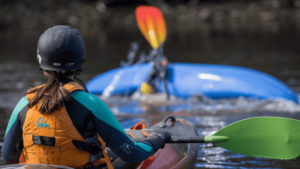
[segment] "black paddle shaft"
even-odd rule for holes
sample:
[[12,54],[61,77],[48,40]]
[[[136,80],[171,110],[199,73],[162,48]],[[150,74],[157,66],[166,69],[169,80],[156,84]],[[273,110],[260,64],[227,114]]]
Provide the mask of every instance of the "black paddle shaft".
[[[200,136],[186,137],[179,137],[173,136],[166,142],[169,143],[205,143],[204,136]],[[139,142],[146,141],[147,141],[147,138],[134,138],[133,141]]]
[[[167,143],[205,143],[204,138],[204,136],[200,136],[188,137],[178,137],[172,136]],[[146,141],[148,139],[146,138],[133,138],[133,141],[140,142]],[[0,150],[1,150],[3,143],[4,142],[0,142]]]

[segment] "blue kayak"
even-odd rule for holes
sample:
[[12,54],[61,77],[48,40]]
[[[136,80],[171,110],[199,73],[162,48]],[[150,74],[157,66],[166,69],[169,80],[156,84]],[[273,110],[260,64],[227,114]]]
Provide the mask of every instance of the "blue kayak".
[[[214,99],[244,97],[248,98],[267,99],[276,99],[280,98],[293,101],[297,104],[299,102],[296,94],[287,86],[282,82],[274,77],[265,73],[251,69],[241,67],[224,65],[202,64],[180,63],[169,63],[166,74],[167,89],[172,96],[183,98],[188,98],[194,96],[204,96]],[[87,84],[87,88],[90,93],[103,95],[106,96],[118,95],[123,96],[130,95],[136,91],[140,87],[141,83],[145,80],[152,69],[152,65],[148,63],[143,63],[124,67],[120,67],[101,74],[91,80]],[[159,92],[165,92],[164,86],[161,80],[156,90]]]

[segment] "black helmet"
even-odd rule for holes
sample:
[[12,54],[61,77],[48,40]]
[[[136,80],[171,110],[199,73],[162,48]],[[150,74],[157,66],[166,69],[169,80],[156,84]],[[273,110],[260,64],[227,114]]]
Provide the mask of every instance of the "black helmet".
[[81,35],[77,30],[70,26],[60,25],[48,29],[41,35],[38,42],[37,51],[37,58],[39,62],[40,68],[44,70],[60,71],[77,70],[82,70],[81,65],[85,59],[85,48],[84,41]]

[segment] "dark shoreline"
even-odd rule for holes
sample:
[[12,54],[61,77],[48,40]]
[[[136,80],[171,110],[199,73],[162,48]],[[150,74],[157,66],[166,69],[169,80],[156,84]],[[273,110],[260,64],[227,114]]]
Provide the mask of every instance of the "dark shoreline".
[[196,0],[191,0],[184,4],[169,4],[162,1],[143,1],[131,5],[121,6],[110,6],[100,1],[91,1],[87,2],[81,1],[64,1],[65,3],[47,0],[43,1],[31,0],[18,1],[11,1],[4,3],[0,6],[0,31],[27,29],[30,30],[44,30],[52,26],[61,24],[74,26],[80,31],[86,32],[92,34],[100,30],[113,29],[136,29],[135,15],[134,11],[136,7],[141,4],[154,5],[158,6],[163,12],[167,25],[183,25],[196,28],[200,25],[211,25],[223,30],[229,29],[248,30],[265,29],[273,29],[274,25],[282,25],[296,29],[300,28],[300,1],[295,1],[292,9],[284,0],[238,1],[216,1],[210,2],[205,1],[201,3]]

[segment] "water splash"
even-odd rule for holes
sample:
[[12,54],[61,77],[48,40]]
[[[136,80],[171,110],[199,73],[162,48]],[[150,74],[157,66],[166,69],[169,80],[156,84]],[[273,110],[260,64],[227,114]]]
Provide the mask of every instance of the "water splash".
[[133,64],[139,48],[139,43],[137,42],[133,42],[130,44],[131,48],[132,49],[129,49],[127,56],[128,61],[127,62],[122,60],[120,63],[120,66],[128,66]]
[[154,57],[164,56],[163,53],[163,44],[161,45],[160,46],[157,50],[153,49],[147,54],[147,52],[143,50],[143,51],[140,52],[139,57],[135,63],[133,62],[136,60],[136,56],[138,56],[138,52],[139,48],[140,47],[139,42],[133,42],[130,44],[131,48],[128,51],[127,57],[127,61],[122,60],[120,63],[120,66],[124,67],[125,66],[133,65],[134,64],[147,63],[153,61]]
[[187,99],[182,99],[173,97],[167,102],[165,94],[159,94],[151,96],[143,95],[139,94],[135,94],[131,97],[117,97],[101,98],[108,106],[112,108],[114,113],[121,114],[127,113],[128,114],[146,113],[154,110],[157,111],[164,110],[162,111],[172,112],[187,111],[196,114],[200,112],[210,114],[215,114],[224,111],[235,113],[238,112],[248,113],[255,112],[261,112],[265,111],[280,112],[295,113],[300,112],[300,105],[293,102],[284,99],[266,100],[262,100],[240,97],[236,98],[224,99],[212,99],[204,97],[194,97]]

